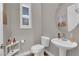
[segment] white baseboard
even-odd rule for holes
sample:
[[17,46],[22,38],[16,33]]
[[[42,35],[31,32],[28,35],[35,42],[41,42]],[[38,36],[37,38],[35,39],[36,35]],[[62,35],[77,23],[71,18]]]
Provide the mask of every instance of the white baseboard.
[[[19,56],[27,56],[31,54],[31,51],[30,50],[26,52],[24,52],[18,55]],[[52,53],[45,49],[45,52],[50,56],[56,56],[52,54]]]
[[19,56],[27,56],[31,54],[31,51],[26,51],[28,52],[24,52],[18,55]]

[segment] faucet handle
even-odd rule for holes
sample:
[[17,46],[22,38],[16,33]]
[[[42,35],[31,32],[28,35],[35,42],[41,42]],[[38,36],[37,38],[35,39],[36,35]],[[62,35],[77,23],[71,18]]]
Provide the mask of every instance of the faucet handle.
[[61,34],[59,32],[58,34],[58,38],[61,38]]

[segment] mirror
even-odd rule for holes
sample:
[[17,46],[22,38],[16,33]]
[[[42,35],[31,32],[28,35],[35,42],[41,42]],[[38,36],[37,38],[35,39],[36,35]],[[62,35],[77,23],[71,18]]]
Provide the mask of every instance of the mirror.
[[78,12],[79,4],[72,4],[74,5],[70,5],[67,9],[68,19],[68,32],[70,32],[76,28],[76,27],[79,23],[79,16]]

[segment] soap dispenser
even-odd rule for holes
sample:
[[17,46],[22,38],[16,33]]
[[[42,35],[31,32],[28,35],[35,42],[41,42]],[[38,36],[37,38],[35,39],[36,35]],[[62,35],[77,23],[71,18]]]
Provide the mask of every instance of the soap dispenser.
[[72,33],[71,33],[69,38],[70,42],[75,42],[75,38]]

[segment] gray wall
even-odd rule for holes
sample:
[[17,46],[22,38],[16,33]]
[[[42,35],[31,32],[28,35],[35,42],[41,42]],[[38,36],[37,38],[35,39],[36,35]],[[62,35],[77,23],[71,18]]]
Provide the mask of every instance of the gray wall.
[[34,44],[36,44],[40,43],[40,38],[42,34],[42,21],[41,8],[41,4],[39,3],[34,4],[36,3],[32,4],[32,18],[33,22],[32,20],[33,24],[33,30],[34,40]]
[[[20,19],[20,4],[16,4],[10,3],[12,4],[7,4],[7,13],[8,21],[7,19],[8,23],[8,25],[7,23],[8,27],[9,33],[8,31],[10,37],[11,36],[13,39],[15,37],[16,40],[23,40],[21,39],[25,40],[25,43],[21,45],[21,52],[28,51],[32,45],[37,43],[40,42],[41,28],[41,4],[32,4],[32,28],[30,29],[20,29],[20,23],[19,25]],[[6,38],[5,40],[7,40]]]
[[[57,35],[56,34],[57,30],[55,16],[56,10],[59,4],[42,4],[42,18],[43,22],[42,29],[42,35],[43,35],[47,36],[51,38],[55,38]],[[55,55],[58,55],[58,48],[56,47],[51,43],[50,42],[50,47],[48,48],[47,49]]]

